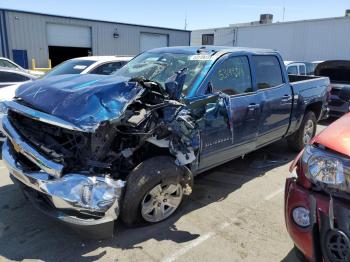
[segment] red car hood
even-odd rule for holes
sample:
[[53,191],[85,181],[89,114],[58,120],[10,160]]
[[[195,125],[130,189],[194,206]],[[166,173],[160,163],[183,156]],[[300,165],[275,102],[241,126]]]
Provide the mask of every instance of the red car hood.
[[341,153],[345,155],[350,156],[350,112],[333,123],[313,139],[313,143],[317,143],[322,145],[337,152]]

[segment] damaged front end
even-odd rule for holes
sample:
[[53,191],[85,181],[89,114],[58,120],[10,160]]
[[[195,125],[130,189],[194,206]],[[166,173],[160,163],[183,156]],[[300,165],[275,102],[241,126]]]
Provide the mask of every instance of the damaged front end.
[[198,114],[194,115],[189,107],[181,101],[180,95],[186,73],[186,69],[180,71],[165,84],[165,90],[157,83],[141,78],[125,80],[120,78],[91,80],[89,76],[80,78],[81,83],[76,82],[80,79],[66,81],[62,84],[62,79],[55,79],[48,83],[46,79],[20,88],[14,101],[6,102],[8,113],[3,119],[3,129],[7,138],[2,150],[3,159],[8,167],[12,178],[22,186],[27,197],[40,209],[74,228],[99,238],[112,237],[114,222],[118,217],[127,175],[139,164],[151,157],[159,155],[169,155],[173,157],[176,164],[182,166],[194,164],[199,150],[199,132],[196,122]]

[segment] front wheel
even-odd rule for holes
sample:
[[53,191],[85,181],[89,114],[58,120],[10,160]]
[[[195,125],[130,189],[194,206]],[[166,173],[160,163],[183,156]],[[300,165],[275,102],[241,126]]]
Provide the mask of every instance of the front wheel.
[[124,223],[129,226],[134,226],[146,223],[155,223],[160,222],[168,218],[176,212],[187,195],[191,193],[193,185],[193,177],[191,172],[185,167],[177,166],[173,158],[165,156],[150,158],[140,164],[127,176],[126,183],[126,189],[122,205],[121,216]]
[[289,147],[294,150],[298,152],[302,150],[306,145],[310,143],[311,139],[315,136],[317,127],[317,121],[316,117],[314,113],[310,111],[308,111],[304,116],[301,124],[297,132],[291,136],[287,139]]
[[141,203],[141,214],[144,220],[151,223],[155,223],[164,220],[172,215],[177,209],[180,205],[183,199],[183,190],[182,186],[178,183],[172,183],[165,185],[159,184],[146,193]]

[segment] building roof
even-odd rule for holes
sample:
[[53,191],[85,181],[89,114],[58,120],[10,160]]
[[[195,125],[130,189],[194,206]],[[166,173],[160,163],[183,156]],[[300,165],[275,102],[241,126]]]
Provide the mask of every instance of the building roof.
[[120,22],[105,20],[91,19],[87,18],[83,18],[68,16],[58,15],[52,14],[48,14],[37,12],[21,10],[17,10],[4,8],[0,8],[0,11],[13,12],[23,13],[36,15],[53,16],[51,17],[65,18],[81,20],[95,22],[100,22],[117,24],[124,25],[137,26],[142,27],[146,27],[158,29],[169,30],[186,32],[190,33],[192,31],[182,29],[170,28],[154,26],[144,25],[130,23]]
[[264,24],[251,24],[235,26],[234,24],[224,27],[208,28],[192,30],[195,31],[203,31],[207,30],[210,31],[224,29],[228,29],[232,28],[233,29],[237,27],[241,28],[248,27],[253,27],[270,26],[283,25],[287,24],[304,23],[312,22],[327,21],[333,20],[348,19],[349,19],[350,22],[350,17],[346,16],[342,16],[340,17],[319,18],[317,19],[299,20],[295,21],[277,22]]

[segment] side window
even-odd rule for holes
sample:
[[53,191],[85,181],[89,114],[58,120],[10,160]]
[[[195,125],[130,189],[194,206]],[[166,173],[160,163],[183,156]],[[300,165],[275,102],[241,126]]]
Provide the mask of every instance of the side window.
[[100,66],[99,66],[90,72],[90,74],[108,75],[112,74],[122,67],[122,63],[120,62],[113,62],[111,63],[107,63]]
[[215,91],[220,91],[224,93],[229,95],[233,95],[251,92],[253,91],[252,86],[250,68],[248,58],[244,56],[240,57],[233,57],[229,58],[216,68],[212,77],[211,82]]
[[299,65],[299,69],[300,75],[306,75],[306,69],[305,65]]
[[9,62],[6,60],[0,60],[0,67],[16,68],[17,68],[14,64]]
[[298,75],[298,70],[297,66],[289,66],[287,70],[288,75],[289,74]]
[[19,82],[31,80],[29,78],[20,74],[18,74],[10,72],[0,72],[0,82]]
[[202,45],[214,45],[214,34],[203,34],[202,37]]
[[278,58],[275,56],[266,56],[260,55],[262,56],[253,56],[253,63],[255,67],[256,71],[256,77],[257,85],[258,89],[264,89],[274,87],[283,84],[283,80],[281,68]]

